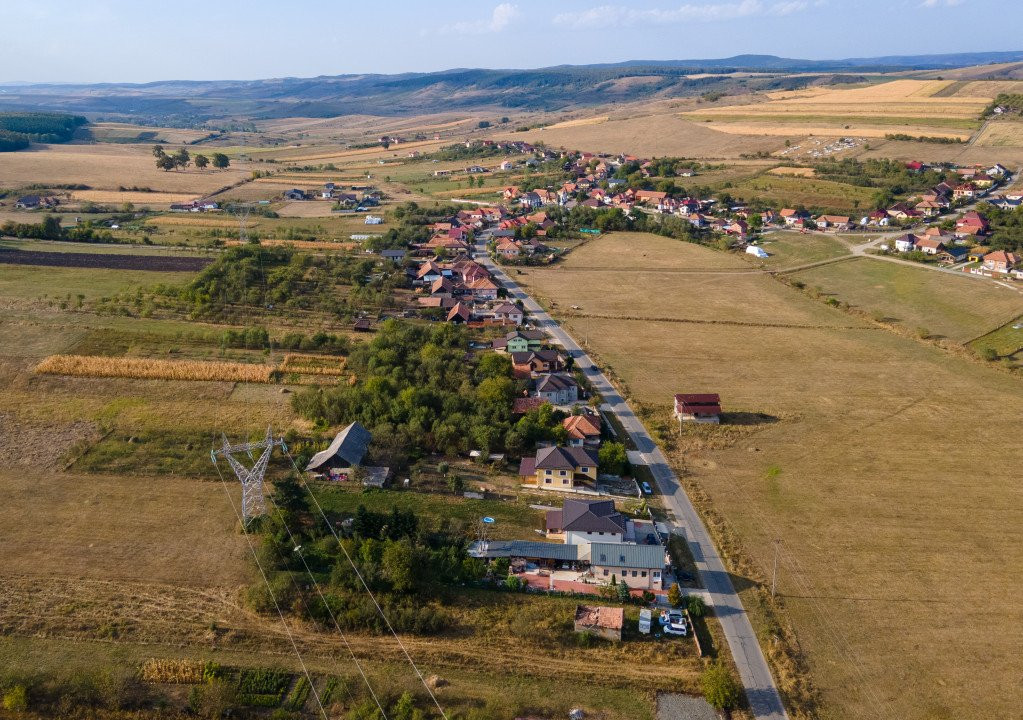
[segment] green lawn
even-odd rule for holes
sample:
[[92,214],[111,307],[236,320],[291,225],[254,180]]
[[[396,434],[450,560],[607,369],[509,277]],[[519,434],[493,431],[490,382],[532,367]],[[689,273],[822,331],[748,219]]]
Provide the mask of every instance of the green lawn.
[[974,341],[969,345],[976,351],[982,354],[989,348],[994,350],[1002,360],[1010,363],[1015,367],[1023,367],[1023,316],[1016,318],[990,333]]
[[77,294],[83,295],[85,300],[89,300],[112,296],[118,293],[163,283],[168,285],[185,284],[196,275],[191,272],[168,272],[110,269],[77,268],[13,265],[0,265],[0,296],[31,300],[50,299],[64,300],[70,296],[75,303]]
[[759,176],[735,182],[728,192],[734,196],[747,201],[757,199],[785,207],[794,207],[802,204],[809,209],[818,208],[851,213],[860,208],[868,207],[875,191],[870,188],[865,188],[828,180],[763,174]]

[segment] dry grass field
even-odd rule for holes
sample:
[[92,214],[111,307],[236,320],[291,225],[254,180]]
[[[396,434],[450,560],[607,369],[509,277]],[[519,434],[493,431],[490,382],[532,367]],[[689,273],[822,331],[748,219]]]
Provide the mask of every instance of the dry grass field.
[[[728,427],[687,434],[682,440],[685,482],[703,488],[763,577],[769,578],[776,537],[782,539],[778,587],[825,704],[824,718],[898,718],[1008,717],[1016,713],[1017,655],[1023,636],[1023,612],[1014,599],[1023,588],[1016,570],[1023,562],[1017,529],[1023,522],[1023,492],[1015,476],[1022,452],[1011,442],[995,454],[975,438],[1012,438],[1023,406],[1023,388],[1017,378],[851,318],[763,277],[734,273],[714,276],[714,283],[690,283],[696,273],[645,277],[642,271],[613,267],[614,293],[607,292],[607,273],[571,272],[574,265],[589,267],[600,245],[613,246],[614,235],[590,242],[559,269],[532,270],[524,280],[564,309],[586,296],[585,315],[564,314],[568,327],[622,377],[630,393],[666,422],[671,392],[720,391],[726,411],[762,412],[780,419],[735,442]],[[668,316],[665,321],[606,319],[621,312],[621,294],[628,295],[630,316]],[[694,270],[720,257],[713,251],[690,247]],[[770,320],[803,318],[802,327],[774,327]],[[725,323],[738,315],[749,325]],[[705,322],[684,322],[692,315]]]
[[778,207],[792,207],[803,205],[809,208],[820,208],[846,211],[851,215],[856,209],[869,207],[873,194],[872,188],[860,187],[834,181],[784,175],[765,174],[755,177],[747,178],[734,183],[728,192],[735,197],[745,200],[761,199]]
[[952,275],[869,258],[857,258],[846,262],[832,264],[797,272],[793,277],[859,309],[881,315],[910,329],[926,330],[927,334],[945,336],[960,343],[964,343],[994,330],[1023,313],[1023,293],[973,277]]
[[89,124],[87,131],[90,138],[98,142],[139,143],[154,143],[159,142],[176,145],[195,142],[209,136],[208,131],[179,128],[172,128],[134,125],[125,123],[103,122]]
[[190,202],[198,197],[196,193],[135,192],[131,191],[101,190],[78,190],[71,193],[71,200],[78,202],[91,202],[99,204],[113,204],[120,205],[126,203],[131,203],[137,205],[168,205],[172,203],[179,203]]
[[990,121],[978,135],[975,141],[977,145],[989,147],[1023,147],[1023,122],[1010,119]]
[[99,145],[55,145],[34,147],[30,150],[6,154],[0,166],[0,187],[15,188],[31,184],[49,185],[70,184],[84,184],[95,190],[116,190],[120,187],[147,187],[155,191],[193,195],[208,193],[236,182],[247,175],[248,170],[234,165],[226,170],[197,170],[193,168],[177,171],[163,171],[155,167],[150,145]]
[[496,135],[502,139],[532,142],[544,142],[549,146],[597,152],[626,153],[642,156],[676,156],[698,158],[736,158],[741,154],[762,151],[773,152],[783,147],[783,139],[752,135],[738,136],[719,132],[686,120],[673,113],[662,113],[623,119],[614,119],[595,124],[576,124],[569,127],[552,127],[525,132],[507,133]]
[[993,96],[993,88],[977,88],[978,95],[941,95],[953,81],[897,79],[875,85],[846,89],[825,89],[776,95],[768,102],[700,109],[684,113],[685,117],[699,121],[711,121],[715,130],[745,134],[798,135],[855,135],[867,137],[881,137],[891,132],[967,139],[979,125],[978,116]]

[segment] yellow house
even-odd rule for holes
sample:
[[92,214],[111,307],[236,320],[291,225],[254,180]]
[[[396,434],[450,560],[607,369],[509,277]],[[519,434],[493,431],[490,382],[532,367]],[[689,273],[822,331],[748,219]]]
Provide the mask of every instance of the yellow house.
[[596,481],[598,461],[596,452],[590,448],[578,447],[550,447],[539,450],[535,458],[523,458],[519,471],[520,476],[536,484],[538,488],[563,491],[572,491],[576,481]]

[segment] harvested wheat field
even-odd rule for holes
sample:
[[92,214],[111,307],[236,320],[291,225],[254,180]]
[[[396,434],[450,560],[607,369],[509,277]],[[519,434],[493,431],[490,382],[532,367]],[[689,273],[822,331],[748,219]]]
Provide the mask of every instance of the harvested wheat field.
[[234,167],[224,170],[199,170],[191,168],[175,171],[163,171],[155,167],[150,145],[44,145],[16,153],[6,153],[0,168],[0,187],[18,187],[31,184],[50,185],[83,184],[94,190],[116,190],[121,187],[146,187],[158,192],[190,194],[205,194],[237,182],[247,174],[249,170]]
[[744,153],[773,152],[783,147],[783,140],[753,135],[739,137],[731,134],[721,133],[685,119],[674,113],[665,113],[592,124],[582,124],[559,128],[552,127],[520,133],[506,133],[498,137],[505,140],[525,140],[529,142],[545,142],[548,146],[569,148],[594,152],[625,153],[646,156],[679,156],[697,158],[735,158]]
[[978,135],[975,141],[976,145],[991,147],[1023,147],[1023,122],[1017,120],[1005,119],[988,122]]
[[132,203],[138,205],[167,205],[173,203],[184,203],[197,199],[197,194],[193,193],[138,192],[132,191],[87,190],[72,191],[71,199],[75,201],[108,204],[115,204]]
[[[1023,409],[1023,388],[1018,377],[848,315],[764,276],[731,273],[700,282],[701,274],[657,273],[608,265],[609,274],[586,270],[600,254],[615,259],[613,233],[568,256],[562,269],[529,270],[528,287],[556,301],[555,311],[580,303],[582,313],[561,313],[569,330],[618,375],[633,398],[652,410],[654,423],[670,429],[670,393],[719,391],[726,412],[763,413],[777,420],[752,426],[695,428],[669,446],[686,486],[702,488],[761,582],[770,580],[776,538],[781,540],[778,585],[784,615],[791,620],[821,696],[823,718],[892,718],[1013,717],[1018,707],[1018,650],[1023,639],[1023,609],[1016,600],[1023,588],[1017,569],[1023,566],[1023,488],[1017,478],[1023,452],[1012,442],[994,454],[976,437],[1013,438]],[[716,251],[687,245],[694,271],[719,259]],[[659,238],[647,245],[633,237],[630,255],[672,252]],[[747,607],[757,607],[747,591]]]
[[816,171],[812,168],[808,167],[797,167],[784,166],[773,168],[768,171],[770,174],[786,176],[803,177],[814,177]]
[[119,378],[210,381],[249,382],[265,383],[272,382],[273,366],[244,363],[180,361],[145,358],[68,355],[53,355],[45,359],[35,367],[35,373],[88,377],[115,377]]

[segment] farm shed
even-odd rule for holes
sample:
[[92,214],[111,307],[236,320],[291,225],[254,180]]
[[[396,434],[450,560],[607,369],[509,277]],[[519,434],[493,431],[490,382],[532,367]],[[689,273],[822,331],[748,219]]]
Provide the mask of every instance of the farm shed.
[[328,448],[314,455],[306,467],[306,471],[317,472],[328,472],[332,469],[346,468],[360,464],[366,453],[372,438],[371,433],[363,426],[357,422],[353,422],[337,434]]

